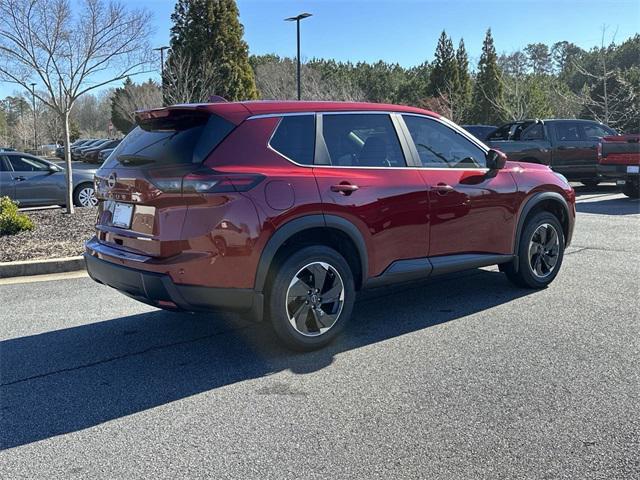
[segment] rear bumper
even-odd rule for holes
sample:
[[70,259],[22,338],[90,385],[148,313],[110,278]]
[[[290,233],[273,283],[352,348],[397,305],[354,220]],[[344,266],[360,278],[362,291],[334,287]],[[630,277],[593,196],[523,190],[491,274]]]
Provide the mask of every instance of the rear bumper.
[[94,281],[111,287],[134,299],[156,307],[188,311],[232,311],[250,314],[255,320],[261,320],[262,316],[263,296],[251,289],[215,288],[175,284],[168,275],[130,268],[100,259],[91,254],[91,249],[84,254],[87,272]]
[[632,165],[616,165],[598,164],[598,173],[604,178],[612,180],[635,180],[637,181],[640,176],[640,173],[632,173],[628,172],[628,166],[635,167]]

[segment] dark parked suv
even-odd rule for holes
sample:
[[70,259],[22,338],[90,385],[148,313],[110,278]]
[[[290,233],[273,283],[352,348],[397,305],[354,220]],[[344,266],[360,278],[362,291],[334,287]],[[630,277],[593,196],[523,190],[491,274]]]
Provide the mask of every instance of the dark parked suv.
[[572,233],[575,215],[575,193],[563,177],[542,165],[506,161],[504,155],[487,147],[458,126],[432,112],[411,107],[358,103],[294,102],[245,102],[178,106],[138,113],[137,125],[96,173],[97,196],[101,199],[95,237],[87,243],[85,257],[90,277],[134,298],[161,308],[192,311],[238,310],[271,321],[278,336],[293,349],[316,349],[333,339],[350,319],[357,290],[495,264],[518,286],[542,289],[556,277]]

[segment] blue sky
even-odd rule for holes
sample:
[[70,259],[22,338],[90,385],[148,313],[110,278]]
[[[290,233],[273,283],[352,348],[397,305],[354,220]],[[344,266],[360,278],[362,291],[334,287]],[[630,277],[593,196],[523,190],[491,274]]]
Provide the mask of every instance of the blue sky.
[[[255,54],[274,53],[284,56],[295,56],[295,24],[282,21],[286,17],[307,11],[315,15],[302,22],[302,57],[309,59],[315,57],[357,61],[375,61],[379,59],[407,66],[417,65],[432,58],[439,34],[444,28],[456,43],[463,36],[472,62],[477,63],[486,29],[491,26],[498,53],[507,52],[522,48],[528,43],[539,42],[550,44],[562,40],[568,40],[584,48],[589,48],[600,43],[602,25],[607,25],[607,40],[615,33],[616,44],[640,31],[640,1],[635,0],[415,0],[239,0],[238,5],[250,52]],[[167,45],[169,40],[170,18],[174,5],[173,0],[137,0],[130,3],[151,10],[154,15],[155,33],[153,39],[154,46]],[[16,88],[9,84],[1,84],[0,96],[8,95]]]

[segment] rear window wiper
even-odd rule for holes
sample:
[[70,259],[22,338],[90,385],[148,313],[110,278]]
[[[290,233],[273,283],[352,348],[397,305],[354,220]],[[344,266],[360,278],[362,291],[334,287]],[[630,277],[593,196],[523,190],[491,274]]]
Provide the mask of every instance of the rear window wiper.
[[148,163],[153,163],[154,161],[153,159],[145,156],[139,155],[122,154],[117,157],[118,161],[123,164],[134,164],[138,165]]

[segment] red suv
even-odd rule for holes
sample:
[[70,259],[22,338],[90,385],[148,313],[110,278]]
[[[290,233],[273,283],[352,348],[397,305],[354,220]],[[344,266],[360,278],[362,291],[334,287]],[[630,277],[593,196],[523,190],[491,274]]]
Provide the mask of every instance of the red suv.
[[90,277],[136,299],[160,308],[193,311],[236,310],[270,320],[278,335],[290,348],[315,349],[333,340],[351,316],[357,290],[495,264],[519,287],[543,288],[556,277],[572,233],[575,216],[575,194],[565,178],[542,165],[511,162],[456,125],[434,113],[413,107],[359,103],[293,102],[244,102],[176,106],[137,113],[137,125],[96,173],[96,190],[100,203],[95,237],[86,244],[86,263]]

